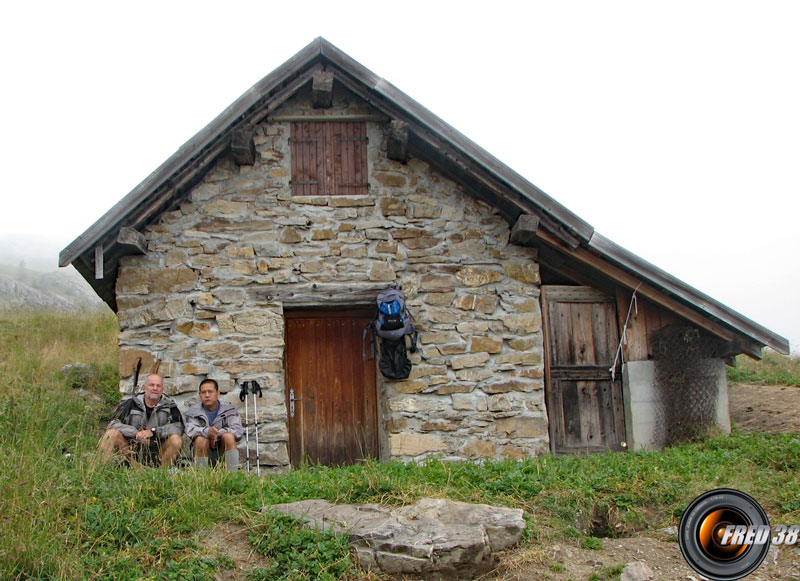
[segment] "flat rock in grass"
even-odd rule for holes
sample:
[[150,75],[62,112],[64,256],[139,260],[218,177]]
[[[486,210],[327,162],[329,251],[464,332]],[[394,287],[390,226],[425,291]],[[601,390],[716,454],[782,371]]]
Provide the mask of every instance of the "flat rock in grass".
[[413,505],[392,509],[373,504],[361,505],[335,505],[323,500],[310,500],[264,507],[264,511],[270,510],[292,515],[305,521],[308,526],[348,535],[361,566],[367,569],[379,569],[385,573],[395,575],[412,575],[424,579],[471,579],[485,573],[495,566],[494,553],[512,547],[518,543],[526,526],[522,510],[459,502],[442,499],[423,498]]

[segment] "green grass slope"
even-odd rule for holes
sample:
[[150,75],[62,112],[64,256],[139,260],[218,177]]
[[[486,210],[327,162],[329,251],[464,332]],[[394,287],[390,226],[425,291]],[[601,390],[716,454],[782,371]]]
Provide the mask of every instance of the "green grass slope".
[[[94,450],[110,404],[118,399],[116,369],[116,319],[111,315],[67,315],[43,312],[22,314],[0,314],[0,443],[4,452],[0,456],[0,579],[207,579],[234,566],[230,559],[209,554],[194,533],[227,521],[249,528],[253,549],[265,555],[271,566],[248,572],[250,579],[353,579],[367,576],[354,566],[345,541],[313,531],[303,531],[289,518],[259,513],[263,505],[319,497],[336,502],[376,502],[398,506],[426,495],[524,508],[531,524],[526,542],[592,543],[589,534],[623,536],[633,531],[674,524],[695,495],[715,487],[734,487],[749,493],[763,504],[774,524],[800,522],[800,441],[797,435],[734,435],[668,449],[660,453],[622,453],[579,458],[542,458],[519,462],[488,462],[483,465],[431,461],[418,465],[368,463],[342,468],[309,467],[280,476],[257,477],[251,474],[186,470],[172,475],[164,469],[117,469],[97,464]],[[75,361],[91,364],[96,372],[84,383],[60,375],[60,368]],[[101,397],[95,402],[78,394],[77,386]]]

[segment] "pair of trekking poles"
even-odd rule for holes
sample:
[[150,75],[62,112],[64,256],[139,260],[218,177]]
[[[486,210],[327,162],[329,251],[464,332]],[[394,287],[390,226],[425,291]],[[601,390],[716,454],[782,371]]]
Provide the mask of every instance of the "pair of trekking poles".
[[262,392],[261,387],[257,381],[253,380],[251,381],[245,381],[241,384],[239,397],[245,404],[245,423],[248,427],[245,429],[246,449],[246,456],[247,472],[251,472],[249,433],[249,424],[248,395],[252,394],[253,402],[253,411],[255,430],[255,456],[257,471],[257,475],[260,476],[260,461],[258,431],[258,422],[257,397],[262,397]]

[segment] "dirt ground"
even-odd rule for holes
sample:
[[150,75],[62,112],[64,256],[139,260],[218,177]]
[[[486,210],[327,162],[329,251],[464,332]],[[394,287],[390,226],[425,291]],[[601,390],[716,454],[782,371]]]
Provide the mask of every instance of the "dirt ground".
[[253,549],[248,537],[248,529],[243,526],[230,523],[223,523],[210,530],[197,532],[194,538],[213,556],[224,556],[232,560],[235,568],[221,571],[215,575],[214,581],[235,581],[247,579],[247,571],[258,568],[267,568],[270,564],[268,560]]
[[729,389],[729,403],[731,418],[737,427],[744,432],[764,432],[768,433],[789,432],[800,432],[800,387],[738,384],[730,384]]
[[[603,549],[591,550],[563,542],[553,545],[531,545],[510,551],[501,556],[499,568],[485,578],[495,581],[523,581],[542,580],[567,581],[617,579],[612,573],[613,569],[641,560],[652,570],[655,580],[674,580],[699,581],[703,579],[687,565],[681,554],[677,540],[677,522],[672,530],[652,531],[631,537],[618,539],[600,539]],[[731,384],[728,389],[732,422],[743,432],[800,432],[800,388],[784,386],[760,386]],[[246,530],[225,523],[210,537],[217,539],[210,552],[224,555],[233,560],[236,569],[222,572],[215,578],[220,581],[233,581],[246,578],[247,569],[267,566],[264,559],[253,552],[247,539]],[[800,580],[800,544],[789,547],[772,547],[762,566],[747,578],[752,581],[783,580]]]

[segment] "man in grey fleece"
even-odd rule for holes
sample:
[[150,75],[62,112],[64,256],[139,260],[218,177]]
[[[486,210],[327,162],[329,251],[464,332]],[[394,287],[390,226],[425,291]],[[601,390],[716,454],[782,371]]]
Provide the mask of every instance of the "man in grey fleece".
[[186,413],[186,424],[185,433],[193,442],[193,449],[195,465],[199,467],[207,467],[211,450],[224,451],[224,456],[226,468],[233,473],[239,469],[239,454],[236,443],[242,438],[243,429],[240,415],[233,405],[219,400],[220,393],[218,383],[212,379],[205,379],[200,383],[199,392],[201,403],[190,407]]
[[122,402],[116,411],[99,445],[100,456],[105,461],[110,460],[115,452],[120,452],[127,462],[131,462],[133,455],[133,445],[147,446],[153,455],[157,455],[162,466],[169,466],[173,464],[179,453],[182,445],[183,419],[176,402],[168,396],[163,395],[163,378],[156,374],[151,374],[146,377],[142,393]]

